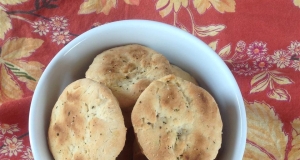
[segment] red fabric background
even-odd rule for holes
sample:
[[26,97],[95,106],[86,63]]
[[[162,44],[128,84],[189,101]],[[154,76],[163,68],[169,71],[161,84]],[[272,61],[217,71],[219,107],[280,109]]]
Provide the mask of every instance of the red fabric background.
[[[246,44],[245,49],[241,54],[247,57],[247,50],[255,42],[261,42],[266,45],[267,50],[265,56],[271,59],[278,50],[285,50],[286,54],[290,54],[288,47],[294,42],[300,42],[299,19],[300,15],[299,0],[290,1],[270,0],[254,0],[250,1],[232,0],[220,0],[223,6],[231,3],[235,4],[231,11],[225,9],[223,14],[214,4],[202,14],[198,13],[192,1],[181,0],[176,3],[182,2],[179,11],[173,8],[168,15],[162,16],[159,12],[176,2],[169,0],[159,0],[168,2],[166,6],[160,9],[156,7],[157,0],[138,1],[134,0],[130,1],[135,4],[126,4],[124,0],[115,0],[117,5],[113,6],[108,14],[92,12],[87,14],[79,14],[80,7],[84,2],[83,0],[75,1],[47,0],[56,7],[50,8],[42,7],[42,0],[39,1],[39,9],[35,8],[35,0],[29,0],[15,4],[6,4],[7,0],[0,0],[0,5],[11,20],[11,29],[5,31],[4,38],[0,40],[1,49],[11,38],[33,38],[42,40],[43,44],[28,56],[20,59],[26,62],[34,61],[43,65],[42,72],[50,61],[65,44],[54,42],[52,37],[54,33],[50,28],[46,35],[40,35],[34,31],[33,24],[28,23],[24,19],[32,23],[42,21],[49,23],[51,18],[57,16],[62,17],[67,20],[67,26],[63,31],[68,30],[70,40],[95,26],[119,20],[130,19],[145,19],[163,22],[179,27],[184,25],[187,30],[208,44],[218,39],[216,51],[219,55],[223,47],[230,43],[229,55],[221,56],[233,73],[239,85],[246,103],[248,121],[254,123],[248,126],[248,142],[244,159],[256,159],[255,155],[265,155],[270,159],[300,159],[299,143],[298,136],[300,132],[300,114],[299,95],[297,87],[300,83],[300,71],[292,67],[293,62],[299,61],[297,53],[294,60],[290,60],[287,66],[280,68],[274,60],[269,62],[273,66],[265,70],[258,70],[251,75],[240,74],[235,70],[242,61],[249,64],[253,72],[255,67],[255,58],[247,58],[235,60],[232,64],[229,60],[234,56],[238,41],[242,41]],[[28,135],[28,119],[30,104],[33,92],[26,86],[26,82],[21,81],[9,70],[12,79],[20,86],[20,90],[24,93],[21,98],[5,98],[0,106],[0,159],[32,159]],[[275,74],[286,82],[279,84],[274,84],[274,88],[286,90],[287,99],[270,98],[267,94],[273,90],[269,86],[264,90],[253,93],[250,92],[255,86],[252,82],[254,76],[265,71],[276,71],[281,73]],[[208,26],[211,25],[222,25],[226,27],[215,35],[199,36],[192,29],[197,26]],[[274,141],[263,141],[259,138],[255,139],[255,131],[253,124],[264,126],[273,126],[265,132],[260,131],[262,135],[281,135],[278,139],[278,143]],[[10,155],[5,153],[6,140],[16,136],[23,146],[14,154]],[[4,131],[4,124],[12,125],[16,123],[18,129],[11,134]],[[218,0],[198,0],[213,4]],[[4,21],[0,18],[0,27],[4,27]],[[2,97],[5,86],[1,86],[0,91]],[[247,150],[255,145],[259,150]],[[279,144],[279,141],[284,143],[274,148],[273,144]],[[23,20],[11,17],[12,15],[21,17]],[[188,1],[188,6],[184,6],[184,1]],[[174,15],[178,15],[175,23]],[[5,65],[0,62],[1,68]],[[260,117],[258,113],[265,115]],[[1,78],[5,76],[0,73]],[[248,115],[258,115],[253,117]],[[28,157],[23,157],[27,153]],[[0,77],[0,83],[3,84]]]

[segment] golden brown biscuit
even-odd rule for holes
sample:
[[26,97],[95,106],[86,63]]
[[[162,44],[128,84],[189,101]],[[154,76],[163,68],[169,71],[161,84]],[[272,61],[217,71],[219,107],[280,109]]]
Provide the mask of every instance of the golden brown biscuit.
[[140,94],[153,80],[160,78],[164,76],[172,73],[171,65],[167,59],[162,55],[151,49],[144,46],[138,45],[129,45],[113,48],[105,51],[98,55],[97,56],[89,67],[86,73],[86,78],[88,78],[104,84],[110,88],[118,100],[120,104],[121,109],[131,112],[132,108]]
[[175,65],[171,65],[172,67],[172,71],[174,75],[183,79],[190,82],[194,83],[195,85],[199,85],[198,84],[194,77],[193,77],[188,73],[183,70],[182,69]]
[[222,122],[218,107],[213,97],[205,90],[191,83],[173,75],[169,75],[152,82],[139,97],[132,111],[132,123],[139,143],[143,152],[149,160],[172,160],[183,159],[196,160],[201,159],[210,160],[215,158],[221,145],[222,137]]
[[52,111],[51,119],[48,134],[48,142],[50,150],[55,159],[99,159],[112,160],[116,158],[124,147],[126,132],[126,130],[121,110],[116,99],[108,88],[105,86],[89,79],[81,79],[72,83],[66,87],[58,99]]

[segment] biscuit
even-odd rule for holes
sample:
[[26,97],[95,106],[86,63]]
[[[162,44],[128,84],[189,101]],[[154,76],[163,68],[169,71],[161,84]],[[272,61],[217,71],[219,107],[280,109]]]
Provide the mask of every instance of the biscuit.
[[223,125],[217,104],[212,96],[204,89],[173,75],[169,75],[152,82],[139,97],[132,111],[132,124],[142,151],[149,160],[179,160],[183,159],[196,160],[201,159],[210,160],[215,158],[221,146],[222,138],[222,129]]
[[92,63],[86,73],[86,77],[93,80],[104,84],[110,88],[120,104],[121,109],[124,111],[131,112],[134,105],[136,101],[139,96],[144,90],[152,81],[172,73],[171,66],[169,62],[164,56],[149,48],[139,45],[135,44],[133,45],[129,45],[113,48],[105,51],[95,57]]
[[177,66],[175,65],[171,65],[172,69],[172,73],[176,76],[181,78],[185,80],[193,83],[197,85],[198,85],[198,84],[194,77],[193,77],[188,73],[183,70]]
[[114,160],[119,154],[124,146],[126,135],[126,130],[121,110],[117,101],[110,90],[105,86],[89,79],[81,79],[72,83],[65,88],[53,108],[48,133],[48,144],[52,154],[55,159],[97,159]]

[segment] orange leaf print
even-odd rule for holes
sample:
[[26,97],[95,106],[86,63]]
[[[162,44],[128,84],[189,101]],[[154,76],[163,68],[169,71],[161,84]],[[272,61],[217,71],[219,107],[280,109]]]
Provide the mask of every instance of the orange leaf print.
[[268,97],[274,99],[283,101],[290,100],[291,97],[287,91],[283,89],[275,89],[271,90],[271,91],[267,93]]
[[89,14],[95,12],[98,14],[101,13],[105,13],[103,14],[108,15],[110,11],[113,7],[116,7],[117,0],[85,0],[80,6],[80,8],[78,12],[78,14]]
[[125,2],[126,3],[132,5],[137,5],[138,6],[140,2],[140,0],[124,0]]
[[158,0],[156,4],[156,9],[159,10],[159,14],[163,17],[165,17],[167,15],[174,9],[175,12],[178,12],[181,6],[185,7],[185,9],[188,5],[188,0]]
[[23,91],[21,90],[19,85],[14,81],[12,76],[9,75],[7,70],[6,70],[4,66],[1,66],[0,79],[0,105],[4,102],[13,99],[17,99],[22,98],[23,94]]
[[214,41],[208,44],[209,48],[210,46],[215,52],[217,47],[218,41],[217,39],[216,41]]
[[198,13],[202,14],[208,9],[212,6],[211,5],[218,11],[221,13],[230,12],[235,12],[235,6],[236,4],[234,0],[193,0],[194,7],[197,9]]
[[218,52],[220,53],[218,53],[221,58],[225,58],[230,55],[231,45],[232,44],[229,44],[225,46]]
[[1,56],[3,59],[10,60],[14,60],[24,58],[29,56],[38,48],[42,45],[43,41],[39,39],[27,38],[11,38],[13,39],[9,39],[2,47],[2,51]]
[[4,39],[5,35],[5,34],[8,30],[12,29],[11,21],[9,17],[8,16],[5,11],[0,8],[0,25],[1,23],[0,28],[0,39]]
[[193,4],[196,9],[197,9],[198,13],[202,14],[208,9],[211,7],[211,3],[207,0],[193,0]]
[[244,153],[243,160],[260,160],[258,159],[267,160],[271,160],[270,156],[269,158],[268,155],[260,150],[256,147],[248,143],[246,143],[246,149]]
[[256,83],[265,78],[266,78],[267,74],[267,72],[265,71],[263,72],[262,72],[258,74],[253,77],[250,83],[252,86],[255,82]]
[[25,82],[28,89],[32,91],[34,91],[34,90],[41,75],[43,71],[42,69],[44,66],[44,65],[38,62],[34,61],[25,62],[23,61],[14,61],[15,67],[17,68],[21,68],[19,69],[24,71],[23,72],[31,76],[34,79],[29,79],[26,77],[19,77],[18,79],[23,82]]
[[197,26],[196,25],[195,30],[198,36],[202,37],[213,36],[217,35],[218,33],[225,29],[226,26],[221,24],[222,25],[215,25],[201,26]]
[[272,80],[278,84],[282,85],[287,84],[292,84],[293,82],[291,79],[285,76],[283,76],[277,75],[275,74],[279,72],[270,72],[270,77],[271,75]]
[[277,71],[264,71],[260,73],[259,73],[252,78],[250,83],[252,88],[250,91],[250,93],[254,93],[264,91],[268,86],[270,87],[270,91],[268,91],[267,96],[270,98],[283,101],[290,100],[291,97],[290,96],[287,90],[283,89],[275,89],[274,86],[275,88],[274,84],[283,85],[294,83],[291,79],[285,76],[279,75],[281,73]]
[[13,99],[18,99],[23,96],[23,92],[19,86],[17,80],[21,81],[26,83],[27,88],[32,91],[34,90],[37,83],[42,73],[44,65],[38,62],[32,61],[27,62],[24,58],[28,57],[38,48],[42,45],[43,41],[39,39],[27,38],[14,38],[5,42],[5,43],[2,47],[2,49],[0,57],[0,61],[1,73],[0,77],[2,77],[0,80],[1,88],[0,103]]
[[294,120],[291,124],[293,129],[292,134],[293,139],[292,142],[292,147],[289,153],[288,154],[288,159],[291,160],[296,160],[300,159],[300,118],[298,118]]
[[20,4],[29,0],[0,0],[0,3],[4,5],[15,5]]
[[262,80],[250,90],[250,93],[253,93],[260,92],[266,89],[269,84],[271,80],[272,79],[268,76]]
[[300,8],[300,0],[293,0],[294,5]]
[[245,102],[247,118],[247,124],[248,128],[247,137],[247,143],[250,145],[247,145],[245,153],[251,153],[258,154],[254,156],[258,156],[263,153],[258,153],[256,149],[254,151],[253,147],[254,147],[263,152],[271,158],[269,159],[274,159],[283,160],[285,156],[285,151],[287,144],[288,138],[286,134],[282,131],[283,124],[276,114],[273,108],[267,104],[263,102],[259,102],[255,101],[254,103]]

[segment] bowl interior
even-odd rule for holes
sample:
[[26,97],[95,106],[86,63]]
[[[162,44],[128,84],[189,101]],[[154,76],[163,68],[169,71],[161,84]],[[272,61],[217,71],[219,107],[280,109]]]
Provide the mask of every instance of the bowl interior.
[[72,82],[80,78],[83,78],[86,70],[92,62],[94,57],[102,51],[113,47],[135,43],[147,46],[161,53],[168,58],[171,63],[176,65],[193,75],[202,87],[209,91],[214,97],[218,104],[223,122],[223,137],[222,146],[219,152],[217,159],[228,159],[237,160],[242,158],[246,141],[246,118],[243,100],[240,91],[236,82],[230,71],[218,55],[211,50],[207,45],[195,37],[184,31],[169,25],[157,22],[141,20],[126,20],[106,24],[91,30],[81,35],[68,44],[58,53],[48,65],[40,79],[33,96],[30,112],[29,121],[29,133],[32,150],[35,159],[53,159],[48,149],[47,140],[47,132],[52,108],[63,89]]

